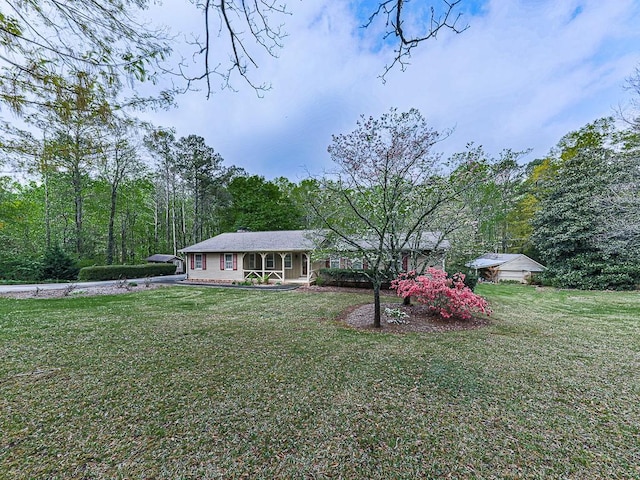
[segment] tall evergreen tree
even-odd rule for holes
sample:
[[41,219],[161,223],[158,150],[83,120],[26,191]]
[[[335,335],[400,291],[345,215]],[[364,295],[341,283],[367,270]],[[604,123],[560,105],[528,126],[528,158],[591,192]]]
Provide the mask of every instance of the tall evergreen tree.
[[548,181],[545,194],[533,221],[534,233],[532,239],[548,269],[544,274],[553,285],[566,288],[605,289],[633,289],[640,278],[640,268],[623,256],[603,249],[600,240],[611,227],[611,220],[599,205],[619,183],[624,166],[617,153],[610,145],[612,130],[610,121],[600,120],[564,137],[560,143],[559,165],[555,176]]

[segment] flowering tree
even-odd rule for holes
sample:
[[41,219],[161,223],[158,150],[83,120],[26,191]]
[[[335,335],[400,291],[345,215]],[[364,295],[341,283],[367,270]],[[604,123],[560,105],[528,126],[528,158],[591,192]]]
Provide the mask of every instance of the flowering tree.
[[487,176],[478,174],[481,165],[474,156],[458,155],[445,159],[432,148],[451,133],[433,130],[419,111],[414,109],[401,113],[394,108],[377,119],[362,116],[355,130],[346,134],[334,135],[328,151],[337,168],[316,181],[319,188],[307,199],[319,227],[323,229],[323,235],[319,236],[317,251],[342,257],[360,258],[369,267],[365,272],[373,286],[374,300],[373,327],[381,328],[380,289],[382,284],[405,269],[403,258],[407,258],[406,267],[422,272],[427,266],[437,264],[438,258],[431,258],[424,254],[429,251],[436,256],[443,251],[447,235],[464,225],[467,219],[462,194],[486,180]]
[[482,297],[472,292],[464,283],[464,274],[460,273],[454,274],[452,278],[448,278],[446,272],[435,268],[429,268],[425,275],[416,275],[415,271],[402,274],[392,282],[391,288],[396,290],[398,296],[405,298],[414,297],[420,303],[427,305],[431,311],[445,319],[456,318],[467,320],[471,318],[474,313],[482,313],[490,316],[491,311],[486,300]]

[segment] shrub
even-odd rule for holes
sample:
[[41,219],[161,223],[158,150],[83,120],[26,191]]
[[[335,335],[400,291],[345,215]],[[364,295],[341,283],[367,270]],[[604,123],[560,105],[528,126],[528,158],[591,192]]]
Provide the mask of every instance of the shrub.
[[465,274],[463,276],[460,272],[456,274],[448,274],[448,278],[453,279],[453,275],[462,275],[463,283],[472,291],[474,291],[477,285],[478,281],[478,275],[473,271],[469,271]]
[[150,263],[138,265],[114,265],[86,267],[81,269],[78,278],[82,281],[90,281],[115,280],[131,278],[143,278],[153,276],[171,275],[175,273],[175,265],[171,264],[157,263]]
[[2,252],[0,255],[0,279],[18,283],[27,281],[30,282],[39,280],[40,278],[42,267],[40,259],[35,259],[31,256],[12,252]]
[[445,319],[458,318],[465,320],[470,319],[475,312],[489,315],[491,311],[486,300],[478,295],[474,294],[464,283],[464,274],[460,273],[455,274],[448,278],[446,272],[430,267],[425,275],[418,275],[414,272],[402,274],[392,282],[391,288],[396,290],[398,296],[405,298],[414,297],[417,302],[427,305],[429,310]]
[[406,319],[410,316],[407,313],[397,308],[393,309],[386,307],[384,313],[387,318],[387,323],[400,325],[403,324],[409,324],[409,321]]
[[[372,288],[372,283],[369,277],[374,274],[373,270],[351,269],[327,268],[319,269],[318,279],[322,279],[322,284],[330,286],[366,288]],[[383,277],[388,280],[383,281],[382,288],[390,288],[390,283],[393,278],[388,272],[381,272]]]
[[69,255],[58,245],[54,245],[45,251],[41,264],[40,277],[41,280],[75,280],[78,275],[79,269],[74,259]]

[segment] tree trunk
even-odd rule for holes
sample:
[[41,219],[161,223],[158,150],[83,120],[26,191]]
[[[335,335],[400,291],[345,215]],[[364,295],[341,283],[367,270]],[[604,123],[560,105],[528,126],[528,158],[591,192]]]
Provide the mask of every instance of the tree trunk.
[[380,282],[375,281],[373,282],[374,292],[374,328],[381,328],[381,316],[380,293]]
[[108,230],[107,249],[107,253],[106,264],[109,265],[113,264],[115,247],[114,228],[114,222],[116,213],[117,199],[117,190],[118,186],[114,183],[111,188],[110,209],[109,215]]
[[45,216],[46,247],[49,249],[51,248],[51,213],[50,215],[51,208],[49,194],[48,167],[45,160],[44,166],[43,179],[44,186]]
[[76,254],[83,255],[83,244],[82,240],[83,232],[83,209],[82,186],[81,173],[78,167],[73,169],[72,176],[72,183],[74,195],[75,218]]

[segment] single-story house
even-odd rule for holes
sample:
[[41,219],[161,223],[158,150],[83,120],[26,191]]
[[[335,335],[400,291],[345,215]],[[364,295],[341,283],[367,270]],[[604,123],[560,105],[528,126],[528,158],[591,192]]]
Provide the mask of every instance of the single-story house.
[[527,256],[523,254],[509,254],[487,253],[466,264],[469,267],[474,268],[480,277],[493,282],[506,281],[517,281],[525,283],[532,273],[538,273],[544,271],[546,267]]
[[[223,233],[197,244],[186,247],[179,251],[187,256],[186,269],[187,279],[228,283],[256,279],[267,279],[271,282],[310,284],[316,277],[319,270],[326,267],[339,268],[368,268],[362,259],[348,258],[346,254],[315,261],[313,252],[322,241],[322,232],[307,230],[255,232],[241,230],[237,232]],[[423,237],[430,239],[430,234]]]
[[184,264],[184,260],[176,255],[166,254],[155,254],[146,258],[146,261],[150,263],[173,263],[176,267],[176,274],[181,274],[185,272]]

